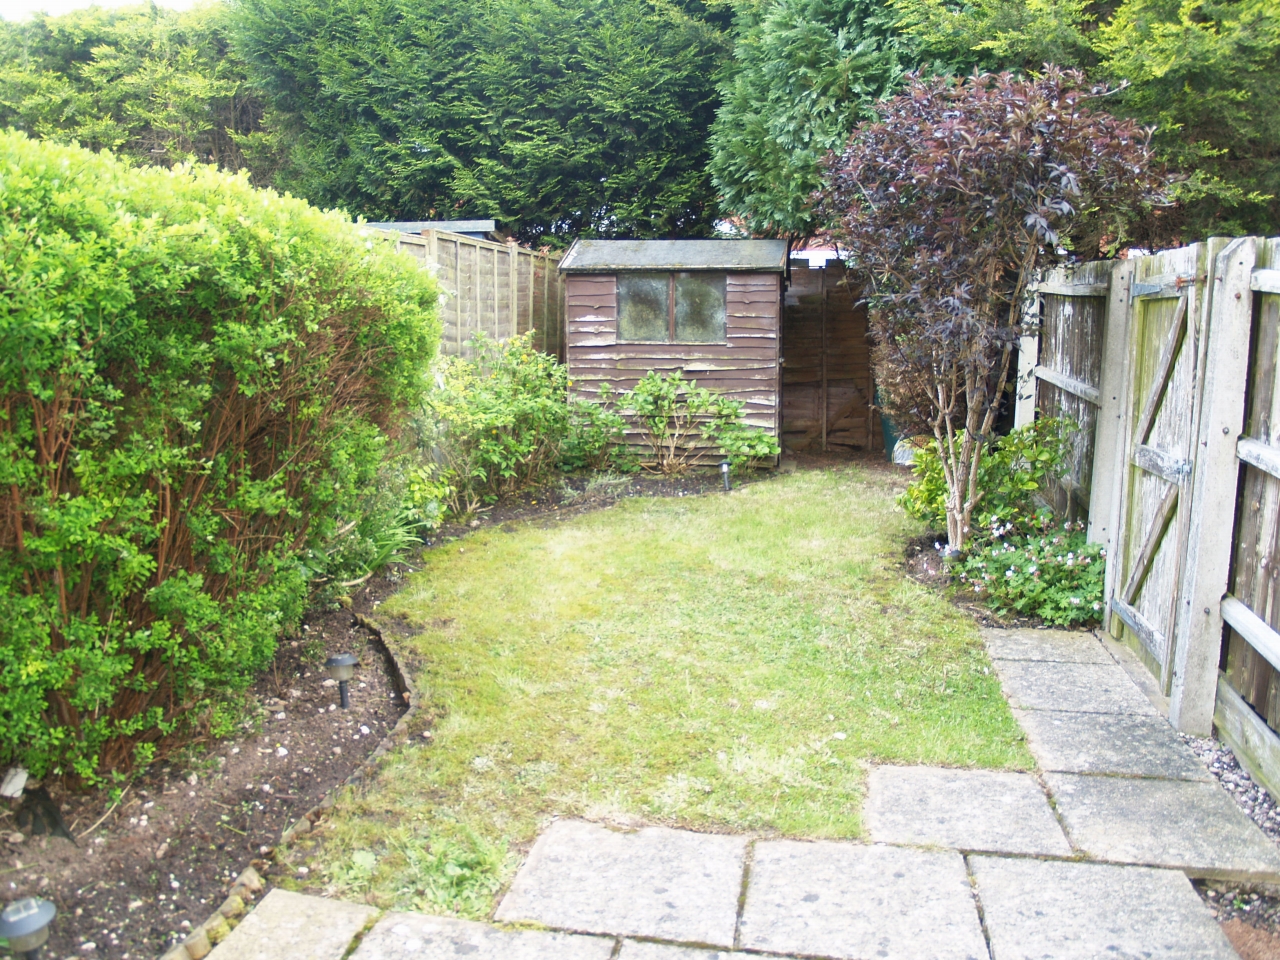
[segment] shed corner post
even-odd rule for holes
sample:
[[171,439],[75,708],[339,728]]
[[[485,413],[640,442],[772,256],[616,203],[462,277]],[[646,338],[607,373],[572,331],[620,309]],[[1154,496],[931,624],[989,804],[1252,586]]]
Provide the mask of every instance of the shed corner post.
[[1207,315],[1207,339],[1199,418],[1194,439],[1197,446],[1190,486],[1189,532],[1174,640],[1169,720],[1178,731],[1204,737],[1211,733],[1217,688],[1217,671],[1223,632],[1222,601],[1227,591],[1233,540],[1239,470],[1235,447],[1244,427],[1244,389],[1248,374],[1253,299],[1250,282],[1256,258],[1256,239],[1250,236],[1230,242],[1212,262],[1212,292]]
[[1042,298],[1037,288],[1040,278],[1038,274],[1028,286],[1022,310],[1022,321],[1024,330],[1034,330],[1019,337],[1018,369],[1015,385],[1014,426],[1016,430],[1034,422],[1037,394],[1035,371],[1039,357]]

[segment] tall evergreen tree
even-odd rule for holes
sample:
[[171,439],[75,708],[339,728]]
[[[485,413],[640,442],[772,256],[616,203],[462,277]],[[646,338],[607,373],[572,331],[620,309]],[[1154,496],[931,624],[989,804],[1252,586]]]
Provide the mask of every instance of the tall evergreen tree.
[[711,174],[725,210],[752,233],[803,238],[816,228],[809,200],[820,184],[819,162],[829,151],[842,149],[856,123],[874,117],[873,102],[896,91],[912,60],[897,32],[893,15],[880,0],[766,0],[760,5],[744,6],[739,16],[733,62],[721,87],[723,102],[713,128]]
[[291,164],[282,184],[319,203],[339,205],[375,219],[499,217],[517,224],[522,240],[561,243],[575,236],[685,236],[710,233],[716,211],[708,174],[706,135],[716,105],[714,77],[725,47],[716,26],[664,0],[484,0],[462,5],[442,0],[237,0],[238,48],[274,105]]

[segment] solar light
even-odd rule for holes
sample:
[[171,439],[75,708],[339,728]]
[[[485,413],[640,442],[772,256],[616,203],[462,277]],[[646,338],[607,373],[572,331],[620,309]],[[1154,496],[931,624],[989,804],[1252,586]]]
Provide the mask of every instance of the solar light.
[[55,905],[46,899],[26,898],[10,904],[0,913],[0,936],[7,940],[9,947],[15,955],[22,955],[28,960],[36,960],[49,936],[49,926],[57,913]]
[[720,461],[719,467],[723,478],[724,489],[726,492],[730,490],[730,476],[731,462],[727,459]]
[[349,698],[349,681],[354,675],[354,671],[358,661],[354,655],[347,653],[330,656],[325,663],[326,670],[331,678],[339,682],[340,704],[343,709],[348,709],[350,705]]

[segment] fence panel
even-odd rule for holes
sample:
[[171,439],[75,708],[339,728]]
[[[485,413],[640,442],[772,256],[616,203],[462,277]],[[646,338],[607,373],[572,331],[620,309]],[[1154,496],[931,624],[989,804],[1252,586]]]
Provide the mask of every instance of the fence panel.
[[1049,486],[1047,498],[1057,514],[1076,521],[1089,515],[1095,448],[1095,434],[1101,395],[1104,333],[1112,265],[1104,262],[1054,268],[1030,288],[1029,313],[1040,320],[1038,338],[1025,338],[1021,350],[1032,354],[1021,358],[1016,420],[1021,424],[1034,418],[1025,410],[1029,404],[1043,416],[1066,418],[1078,425],[1072,436],[1067,476]]
[[427,269],[433,269],[447,297],[441,307],[442,330],[441,353],[470,357],[475,355],[471,340],[479,332],[499,340],[533,330],[535,347],[563,360],[563,279],[557,268],[561,254],[535,251],[512,244],[501,244],[448,232],[428,230],[422,234],[410,234],[366,228],[370,233],[396,240],[397,248],[421,260]]

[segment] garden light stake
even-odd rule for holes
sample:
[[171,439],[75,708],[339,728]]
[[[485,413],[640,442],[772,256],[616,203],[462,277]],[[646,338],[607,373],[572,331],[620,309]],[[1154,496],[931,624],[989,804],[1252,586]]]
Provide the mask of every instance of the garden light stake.
[[354,655],[347,653],[330,656],[325,663],[326,670],[331,678],[338,681],[340,698],[340,704],[343,709],[348,709],[350,705],[349,698],[349,681],[353,677],[355,667],[358,661]]

